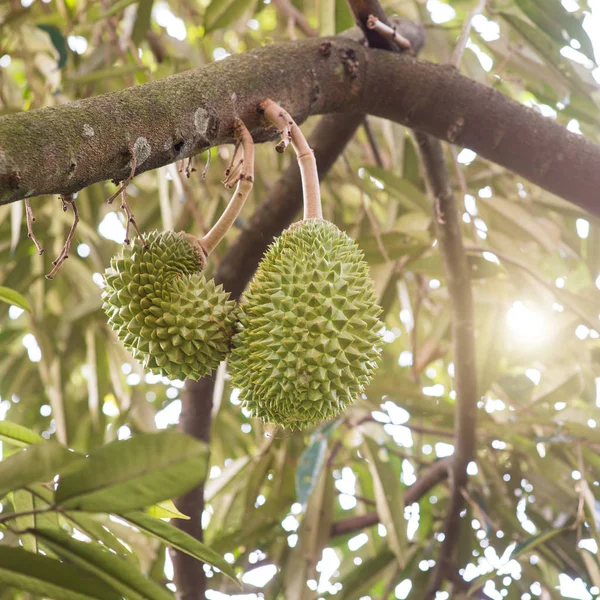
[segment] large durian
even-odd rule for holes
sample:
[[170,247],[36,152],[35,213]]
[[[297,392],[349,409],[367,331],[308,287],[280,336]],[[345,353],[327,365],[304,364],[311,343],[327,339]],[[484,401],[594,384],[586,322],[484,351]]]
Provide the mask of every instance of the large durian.
[[155,231],[146,236],[146,248],[139,238],[134,239],[131,246],[124,246],[120,255],[111,260],[111,267],[105,271],[105,285],[103,291],[103,304],[109,323],[123,343],[148,371],[175,379],[198,379],[214,370],[228,353],[235,319],[235,302],[229,299],[229,294],[202,273],[206,263],[204,251],[197,240],[188,234],[170,231],[162,233]]
[[337,415],[356,399],[370,381],[379,361],[382,346],[380,312],[366,263],[355,241],[324,219],[309,219],[291,226],[268,249],[240,308],[239,323],[230,360],[230,368],[233,386],[241,389],[240,397],[253,416],[294,429],[300,429]]

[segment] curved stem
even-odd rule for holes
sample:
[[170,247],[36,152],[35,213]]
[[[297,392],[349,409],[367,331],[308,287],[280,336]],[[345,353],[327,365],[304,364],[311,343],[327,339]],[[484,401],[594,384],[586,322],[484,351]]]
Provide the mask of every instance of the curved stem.
[[280,129],[283,139],[282,152],[290,140],[296,153],[302,181],[304,209],[304,219],[323,219],[318,172],[314,154],[302,132],[287,111],[268,98],[260,104],[267,120]]
[[[240,212],[253,187],[254,169],[254,145],[251,135],[241,119],[236,119],[235,126],[236,137],[240,140],[242,151],[241,171],[237,179],[237,186],[230,202],[217,222],[212,228],[199,242],[207,256],[212,252],[233,224]],[[226,180],[224,184],[228,187],[234,183]]]

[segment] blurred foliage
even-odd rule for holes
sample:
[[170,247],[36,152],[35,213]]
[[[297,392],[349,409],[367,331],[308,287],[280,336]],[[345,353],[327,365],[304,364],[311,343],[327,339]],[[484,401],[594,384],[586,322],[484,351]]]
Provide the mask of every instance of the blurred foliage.
[[[219,370],[204,521],[206,543],[231,563],[246,592],[273,598],[422,598],[437,551],[449,493],[445,482],[403,510],[404,491],[439,458],[451,452],[454,406],[448,294],[411,132],[393,123],[369,118],[373,142],[362,128],[323,183],[324,214],[358,240],[370,263],[386,318],[384,363],[366,394],[338,420],[304,434],[270,436],[262,425],[246,416],[224,370]],[[600,595],[600,564],[597,557],[600,511],[600,301],[600,223],[582,211],[470,152],[447,149],[447,159],[464,221],[463,233],[473,274],[479,383],[478,446],[459,545],[463,577],[493,599],[590,598]],[[70,258],[53,282],[45,279],[70,227],[71,214],[61,212],[58,198],[33,198],[34,230],[46,252],[40,257],[28,238],[23,203],[0,207],[0,407],[3,468],[21,446],[50,439],[85,455],[109,443],[177,424],[182,384],[145,374],[117,342],[101,311],[99,278],[123,238],[122,215],[104,201],[116,188],[108,182],[81,191],[76,199],[81,217]],[[56,105],[163,77],[266,44],[303,36],[272,2],[229,0],[160,1],[144,0],[0,0],[0,114]],[[542,112],[546,116],[600,143],[598,68],[600,6],[596,0],[488,0],[486,12],[478,18],[460,67],[464,74]],[[164,547],[174,539],[154,532],[155,544],[122,521],[101,514],[61,515],[59,521],[44,512],[42,522],[23,522],[18,529],[40,528],[39,537],[21,535],[22,552],[43,548],[47,560],[66,560],[54,581],[72,581],[67,567],[97,575],[112,572],[100,547],[69,538],[76,532],[103,543],[162,586],[173,575]],[[131,206],[142,229],[179,228],[200,235],[216,220],[230,195],[219,183],[232,149],[214,147],[206,180],[200,178],[206,156],[198,157],[190,179],[175,164],[136,177],[128,189]],[[446,62],[474,0],[383,1],[385,9],[425,24],[429,36],[423,59]],[[0,535],[0,599],[30,598],[18,591],[36,570],[51,574],[56,567],[19,558],[11,569],[4,547],[16,545],[16,535],[7,528]],[[347,28],[353,21],[344,0],[298,0],[293,2],[316,30],[327,35]],[[287,160],[268,146],[258,148],[255,190],[237,225],[241,227],[278,178]],[[1,517],[52,503],[53,488],[41,485],[45,471],[1,499]],[[382,524],[331,538],[330,523],[377,511]],[[239,593],[237,585],[206,565],[211,599]],[[107,576],[94,588],[95,598],[114,598],[115,581]],[[213,269],[237,233],[234,228],[214,254]],[[152,509],[155,517],[178,516],[170,505]],[[48,594],[47,588],[27,588],[29,593]]]

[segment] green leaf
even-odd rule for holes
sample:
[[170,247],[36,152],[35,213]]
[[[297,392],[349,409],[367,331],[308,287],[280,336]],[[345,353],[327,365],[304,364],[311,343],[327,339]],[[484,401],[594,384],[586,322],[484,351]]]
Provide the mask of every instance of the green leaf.
[[232,580],[239,584],[231,565],[213,550],[193,537],[170,524],[141,512],[127,512],[120,516],[145,533],[160,540],[167,545],[172,547],[193,557],[200,561],[217,568]]
[[[13,492],[13,504],[15,513],[30,513],[15,519],[15,525],[18,530],[23,531],[35,527],[35,516],[32,511],[35,509],[33,494],[27,490],[21,489]],[[37,552],[37,545],[35,537],[30,534],[24,533],[20,538],[24,549],[34,553]]]
[[166,518],[177,518],[189,521],[190,517],[180,512],[175,505],[172,500],[165,500],[167,501],[160,502],[155,505],[149,507],[146,511],[149,515],[159,519]]
[[355,25],[355,20],[346,0],[336,0],[335,11],[336,10],[335,19],[336,34],[349,29]]
[[562,532],[569,531],[569,527],[564,527],[562,528],[556,528],[547,530],[539,533],[516,545],[511,554],[510,559],[517,559],[525,553],[530,551],[543,544]]
[[204,17],[204,22],[205,34],[230,26],[241,18],[247,10],[253,9],[254,5],[254,1],[250,2],[247,0],[212,0],[205,12]]
[[19,307],[26,311],[31,312],[31,308],[29,304],[25,298],[19,293],[11,289],[6,287],[0,286],[0,301]]
[[370,591],[375,583],[382,580],[382,574],[390,565],[394,564],[395,555],[389,549],[384,547],[378,554],[364,561],[347,575],[339,580],[342,585],[342,591],[339,596],[340,600],[352,600],[357,599],[366,594]]
[[66,65],[68,54],[67,43],[60,29],[54,25],[48,24],[37,24],[37,27],[48,34],[52,43],[59,55],[58,68],[61,69]]
[[155,582],[148,579],[130,563],[124,561],[96,542],[84,542],[75,539],[63,531],[45,528],[32,530],[33,534],[59,556],[67,560],[71,563],[79,566],[92,573],[122,594],[125,598],[133,600],[173,600],[174,596]]
[[143,508],[169,498],[180,496],[206,477],[208,450],[206,445],[189,436],[171,431],[139,435],[129,439],[114,442],[92,452],[89,457],[78,462],[61,475],[56,493],[56,502],[64,508],[94,512],[123,512]]
[[384,184],[384,188],[387,192],[395,197],[404,207],[410,211],[419,209],[429,215],[430,213],[430,203],[426,194],[409,181],[392,173],[388,170],[378,167],[372,166],[368,166],[364,168],[367,173]]
[[10,255],[13,256],[19,242],[21,230],[24,206],[24,202],[15,202],[10,206],[11,218],[11,234]]
[[387,452],[369,437],[365,437],[363,447],[366,457],[369,461],[369,468],[373,481],[377,511],[382,524],[386,527],[389,544],[401,569],[405,564],[407,547],[406,524],[404,517],[404,504],[403,493],[396,473],[389,460],[382,460],[379,455],[380,451]]
[[155,0],[140,0],[138,3],[136,21],[132,33],[131,38],[136,45],[139,45],[145,36],[150,27],[150,21],[152,9]]
[[0,546],[0,583],[10,587],[26,591],[35,595],[63,600],[121,600],[121,595],[103,581],[99,579],[87,571],[71,564],[62,563],[57,560],[41,555],[32,553],[20,548]]
[[379,239],[375,236],[362,236],[357,241],[358,245],[365,255],[365,260],[370,264],[380,264],[385,262],[385,258],[382,253],[379,246],[380,241],[385,249],[389,259],[393,260],[409,254],[417,254],[430,246],[432,244],[422,242],[411,236],[401,231],[391,231],[380,234]]
[[15,446],[24,447],[34,444],[44,443],[46,441],[40,435],[18,424],[5,421],[0,421],[0,440]]
[[62,468],[78,458],[76,454],[68,450],[63,446],[53,442],[37,444],[21,450],[0,462],[0,498],[4,496],[11,491],[22,488],[32,483],[50,481]]
[[300,457],[296,471],[296,492],[298,501],[304,508],[311,493],[319,480],[324,463],[328,445],[327,439],[322,436],[312,437],[310,443],[303,452]]

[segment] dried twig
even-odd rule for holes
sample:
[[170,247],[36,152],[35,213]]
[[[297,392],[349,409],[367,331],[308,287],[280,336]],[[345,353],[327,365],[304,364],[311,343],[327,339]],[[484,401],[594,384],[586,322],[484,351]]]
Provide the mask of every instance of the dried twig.
[[207,159],[201,177],[202,181],[206,179],[211,162],[211,151],[209,148],[207,151]]
[[25,199],[26,217],[27,224],[28,236],[33,242],[37,250],[39,255],[43,255],[44,250],[34,234],[32,224],[36,220],[33,214],[30,204],[29,199]]
[[196,169],[193,165],[193,156],[190,156],[186,165],[185,170],[186,177],[189,179],[192,173],[196,171]]
[[62,211],[67,212],[69,204],[72,207],[74,216],[74,220],[64,245],[61,251],[57,257],[52,263],[54,266],[50,273],[46,275],[46,279],[53,279],[64,262],[69,256],[68,255],[77,225],[79,221],[79,215],[74,196],[70,194],[70,195],[59,196],[62,203]]
[[127,199],[126,189],[124,187],[121,192],[121,204],[120,208],[125,212],[126,224],[126,232],[124,242],[128,245],[130,244],[129,231],[131,224],[134,228],[142,242],[143,246],[147,249],[147,244],[134,218],[134,216],[129,206]]
[[130,227],[132,224],[146,249],[147,245],[143,236],[135,220],[127,200],[126,189],[134,176],[137,165],[137,159],[134,147],[130,147],[131,160],[132,164],[130,173],[126,179],[122,181],[117,191],[107,199],[107,203],[110,205],[120,194],[121,198],[121,204],[120,208],[125,212],[126,226],[125,243],[129,245],[130,241],[129,234]]
[[396,28],[388,25],[379,20],[378,18],[373,15],[369,15],[367,22],[367,27],[378,32],[383,37],[397,44],[401,48],[410,54],[414,54],[411,42],[404,36],[397,32]]
[[107,204],[111,204],[126,188],[134,177],[135,172],[137,165],[137,159],[135,151],[131,146],[130,151],[132,158],[132,165],[130,173],[126,179],[121,182],[121,184],[115,193],[110,196],[107,200]]
[[[217,222],[212,228],[199,242],[208,257],[233,224],[252,189],[254,177],[254,145],[251,135],[241,119],[236,119],[235,126],[235,133],[242,151],[242,157],[238,164],[232,170],[230,165],[226,172],[226,177],[224,184],[228,187],[236,183],[237,185],[232,198],[229,204]],[[235,157],[235,151],[232,160],[232,164]]]
[[271,100],[267,99],[261,103],[261,107],[267,120],[278,128],[282,133],[282,140],[276,149],[281,152],[287,147],[287,143],[291,143],[296,153],[302,181],[304,200],[304,219],[322,218],[322,209],[318,173],[314,153],[300,129],[296,124],[290,114]]

